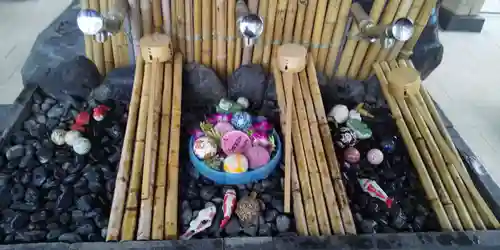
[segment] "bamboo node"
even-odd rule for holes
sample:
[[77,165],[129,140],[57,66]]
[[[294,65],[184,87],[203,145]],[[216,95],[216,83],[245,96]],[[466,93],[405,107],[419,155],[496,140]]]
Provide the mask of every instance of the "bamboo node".
[[300,45],[296,44],[286,44],[279,47],[277,52],[278,62],[278,66],[282,72],[289,73],[296,73],[304,70],[306,66],[306,62],[307,52],[306,48]]
[[402,97],[419,93],[421,82],[419,73],[414,69],[407,67],[400,67],[394,69],[389,73],[387,78],[389,82],[389,89],[391,93],[395,96]]
[[165,62],[171,60],[173,57],[173,48],[171,39],[168,35],[157,33],[152,34],[144,36],[140,41],[141,52],[143,59],[147,62],[154,62],[152,61],[161,62]]

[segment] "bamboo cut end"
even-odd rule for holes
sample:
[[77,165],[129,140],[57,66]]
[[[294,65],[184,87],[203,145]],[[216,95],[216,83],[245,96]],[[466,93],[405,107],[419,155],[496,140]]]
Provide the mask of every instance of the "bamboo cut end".
[[285,73],[297,73],[304,70],[306,66],[307,58],[307,49],[299,44],[284,44],[278,48],[277,55],[277,64],[281,71]]
[[155,33],[153,34],[147,35],[140,39],[140,44],[141,52],[143,59],[147,62],[151,62],[155,61],[160,62],[165,62],[170,61],[173,57],[174,52],[172,44],[171,37],[165,34]]
[[402,97],[419,93],[421,82],[419,73],[415,69],[407,67],[400,67],[396,68],[389,72],[388,76],[389,88],[391,93],[395,96]]

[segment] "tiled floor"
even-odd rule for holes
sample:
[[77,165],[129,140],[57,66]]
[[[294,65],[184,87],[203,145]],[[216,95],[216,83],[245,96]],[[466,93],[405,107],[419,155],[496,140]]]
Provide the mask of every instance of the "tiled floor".
[[[443,62],[425,83],[427,87],[469,145],[479,156],[495,179],[500,183],[500,82],[494,75],[500,71],[497,59],[500,55],[500,15],[485,15],[487,19],[485,27],[481,34],[461,33],[441,33],[441,38],[445,48],[445,54]],[[3,37],[0,41],[0,103],[11,103],[20,91],[22,87],[19,71],[38,33],[44,28],[69,4],[70,0],[0,1],[0,33]],[[500,0],[487,0],[483,11],[493,12],[500,11]]]

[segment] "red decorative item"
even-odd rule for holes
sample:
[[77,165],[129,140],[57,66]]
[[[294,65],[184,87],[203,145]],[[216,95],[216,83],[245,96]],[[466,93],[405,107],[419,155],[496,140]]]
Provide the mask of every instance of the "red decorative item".
[[90,114],[88,112],[84,111],[83,111],[76,116],[75,121],[75,125],[82,126],[88,125],[90,121]]
[[94,120],[98,121],[102,121],[105,117],[108,112],[111,108],[105,105],[101,104],[102,105],[99,105],[93,109],[93,116]]
[[86,130],[82,125],[78,124],[75,122],[76,123],[71,126],[71,130],[79,131],[80,132],[84,133]]

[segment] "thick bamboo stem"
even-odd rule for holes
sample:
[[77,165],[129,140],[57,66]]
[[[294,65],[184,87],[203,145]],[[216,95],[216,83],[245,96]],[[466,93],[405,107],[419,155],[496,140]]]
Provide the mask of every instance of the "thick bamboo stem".
[[401,59],[409,59],[412,53],[413,49],[421,35],[432,13],[432,10],[436,7],[437,0],[427,0],[423,5],[415,22],[415,26],[413,35],[404,45],[401,52]]
[[266,26],[264,30],[264,45],[262,57],[262,61],[261,63],[265,69],[268,69],[269,67],[270,58],[273,46],[273,37],[275,37],[276,33],[274,33],[274,31],[276,15],[278,0],[270,0],[269,3],[267,16],[265,24]]
[[[264,34],[264,36],[257,40],[256,44],[254,46],[252,61],[253,64],[260,64],[262,63],[263,53],[265,43],[265,39],[268,27],[270,25],[268,20],[269,16],[268,14],[269,6],[269,0],[259,0],[259,4],[258,13],[261,18],[263,18],[265,27]],[[270,0],[273,1],[275,0]]]
[[[322,34],[324,30],[325,19],[325,15],[327,10],[328,2],[327,0],[318,0],[317,6],[316,8],[316,12],[312,34],[312,40],[310,46],[310,50],[315,62],[318,62],[319,49],[321,48],[322,44],[321,45]],[[333,2],[335,2],[336,3],[340,1],[330,1],[332,6]],[[331,31],[332,33],[333,31],[333,27]]]
[[[112,46],[111,39],[107,39],[103,44],[104,60],[105,72],[107,73],[113,69],[114,69],[114,63]],[[101,0],[100,3],[100,11],[103,13],[108,13],[109,9],[108,7],[108,0]],[[113,2],[111,1],[109,1],[109,2]]]
[[243,41],[241,36],[237,34],[236,35],[235,49],[234,56],[234,70],[238,69],[242,64],[243,45]]
[[[285,195],[284,204],[284,208],[286,213],[290,213],[291,201],[290,203],[291,179],[291,174],[290,170],[292,162],[292,126],[286,126],[284,134],[285,138],[285,167],[284,190]],[[285,117],[285,124],[291,124],[293,115],[295,112],[295,108],[293,94],[293,90],[295,83],[296,79],[289,73],[283,74],[283,86],[285,86],[285,83],[291,86],[284,87],[285,91],[286,101],[286,108],[287,112]],[[290,91],[286,91],[287,87],[291,89]]]
[[311,38],[313,31],[315,22],[315,14],[317,9],[318,1],[319,0],[308,0],[306,13],[305,15],[304,24],[302,32],[301,43],[303,45],[308,49],[309,49]]
[[[172,43],[174,47],[176,50],[180,50],[179,37],[178,31],[179,25],[178,26],[177,4],[178,6],[177,1],[179,0],[170,0],[171,20],[171,29]],[[210,1],[212,0],[207,0]]]
[[227,11],[226,12],[227,6],[227,0],[216,0],[216,4],[217,34],[217,73],[223,78],[225,78],[227,70],[226,68],[227,66],[226,60],[227,58],[227,21],[226,17]]
[[306,15],[306,11],[308,6],[308,1],[302,1],[298,0],[298,6],[296,14],[296,17],[294,25],[293,39],[293,43],[300,44],[302,40],[302,34]]
[[210,67],[212,62],[212,0],[201,0],[202,8],[202,40],[203,38],[202,47],[202,62],[205,66]]
[[[151,8],[152,8],[152,0],[141,0],[140,3],[140,8],[142,21],[142,25],[143,35],[153,34],[153,12]],[[154,0],[157,1],[159,0]]]
[[182,55],[176,52],[174,62],[172,99],[170,141],[168,156],[168,171],[167,200],[165,210],[165,239],[176,239],[178,235],[177,229],[178,230],[177,222],[178,218],[178,207],[179,163],[180,132],[181,114],[182,92]]
[[193,28],[193,0],[184,0],[185,13],[184,14],[185,19],[186,49],[185,60],[189,63],[193,62],[194,60],[194,49]]
[[348,20],[350,9],[353,0],[343,0],[338,13],[337,18],[337,22],[335,26],[335,30],[331,40],[330,46],[327,57],[325,66],[323,69],[319,68],[320,71],[325,72],[330,79],[334,74],[334,68],[337,62],[337,58],[343,39]]
[[[92,37],[93,36],[85,35],[84,34],[85,46],[85,53],[86,57],[90,59],[92,61],[94,60],[93,55],[93,47],[92,42],[93,44]],[[90,7],[89,0],[80,0],[80,5],[81,9],[89,9]]]
[[339,165],[334,148],[329,125],[327,120],[319,86],[316,76],[317,74],[314,64],[313,58],[308,57],[307,68],[307,73],[309,77],[309,88],[316,115],[318,126],[326,157],[326,159],[333,183],[334,189],[336,194],[337,202],[342,218],[345,233],[352,235],[356,235],[356,229],[349,205],[349,201],[346,192],[342,179]]
[[[105,75],[106,72],[104,58],[104,51],[103,44],[99,43],[94,40],[92,40],[93,56],[94,62],[98,70],[101,74],[101,75]],[[100,10],[99,0],[90,0],[89,3],[89,8],[97,11],[101,11]]]
[[[246,46],[243,50],[242,58],[241,61],[241,65],[251,64],[252,60],[254,46],[252,45],[250,46]],[[250,12],[252,13],[256,13],[258,12],[259,4],[259,0],[248,0],[248,7]],[[239,37],[242,35],[238,34]],[[259,14],[260,16],[260,11]]]
[[194,61],[198,63],[202,63],[202,17],[203,19],[202,10],[202,1],[204,0],[193,0],[194,10],[194,33],[193,37],[194,41]]
[[284,23],[283,30],[284,28],[282,40],[282,44],[286,44],[292,42],[295,23],[295,20],[298,6],[297,5],[298,0],[288,0],[286,17]]
[[227,3],[227,32],[228,36],[227,41],[227,55],[226,74],[228,77],[234,72],[235,60],[235,53],[236,19],[236,10],[235,12],[236,4],[236,0],[228,0]]
[[177,26],[178,44],[177,44],[180,51],[185,56],[187,51],[186,46],[186,29],[185,8],[185,0],[175,0],[176,13],[177,17]]
[[165,63],[164,73],[163,92],[161,108],[161,117],[160,136],[159,147],[158,162],[158,168],[155,185],[155,192],[153,217],[152,238],[154,240],[163,240],[165,235],[165,208],[166,196],[167,176],[168,154],[161,152],[168,152],[169,148],[171,114],[172,92],[172,63]]
[[325,21],[323,27],[320,44],[317,56],[314,57],[316,61],[316,67],[321,70],[323,70],[325,66],[331,41],[337,20],[340,8],[341,1],[329,1],[328,4]]
[[[282,43],[284,29],[286,16],[287,14],[287,8],[288,0],[279,0],[278,3],[276,10],[274,32],[271,42],[272,50],[270,54],[270,58],[263,57],[265,62],[267,59],[267,65],[269,62],[269,60],[273,60],[276,56],[277,51],[279,47]],[[266,65],[266,63],[263,64]],[[267,66],[266,69],[268,68]]]
[[164,32],[163,26],[162,9],[162,1],[156,0],[152,0],[152,6],[151,4],[152,9],[153,25],[153,32],[162,33]]
[[134,50],[134,54],[135,54],[137,58],[140,54],[140,48],[139,41],[142,35],[141,15],[140,10],[139,4],[139,0],[128,0],[130,10],[129,11],[131,27],[131,33],[133,44]]
[[164,33],[172,37],[173,39],[172,30],[172,21],[170,0],[162,0],[161,7],[162,11],[163,25],[163,29]]
[[[402,114],[394,98],[390,95],[388,87],[388,82],[384,72],[380,64],[376,63],[374,67],[375,72],[380,82],[381,89],[391,110],[392,115],[398,127],[402,137],[407,147],[408,152],[418,174],[424,189],[428,201],[435,212],[439,223],[443,231],[453,231],[452,226],[444,209],[442,204],[439,199],[428,173],[417,148],[411,136],[410,132],[403,119]],[[387,63],[384,67],[388,68]]]
[[217,40],[218,42],[217,19],[217,11],[216,1],[218,0],[212,0],[212,48],[212,68],[216,71],[218,66],[217,65],[218,60],[217,59],[218,54],[217,49],[218,45]]

